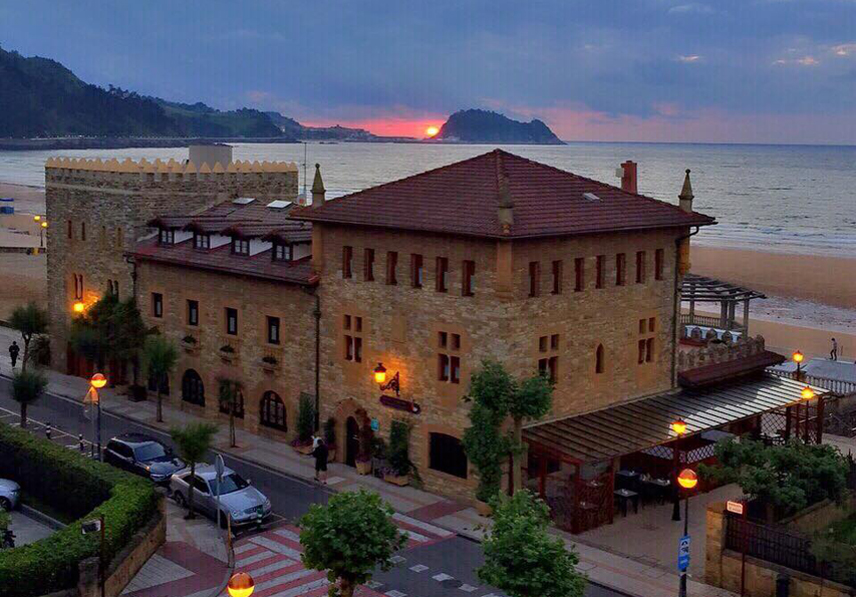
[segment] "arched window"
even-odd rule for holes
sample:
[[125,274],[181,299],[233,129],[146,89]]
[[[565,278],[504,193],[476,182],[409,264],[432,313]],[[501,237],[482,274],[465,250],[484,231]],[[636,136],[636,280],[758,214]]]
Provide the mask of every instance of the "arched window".
[[467,479],[468,462],[461,440],[452,436],[440,433],[429,433],[429,468],[461,478]]
[[272,391],[268,391],[263,394],[260,405],[260,424],[264,426],[276,429],[283,431],[287,431],[287,417],[285,405],[277,393]]
[[602,344],[599,344],[596,350],[596,363],[595,372],[598,374],[604,373],[605,367],[605,361],[604,348]]
[[205,404],[204,387],[202,380],[198,373],[192,369],[188,369],[184,374],[182,380],[182,400],[191,404],[202,406]]
[[[235,397],[235,403],[234,416],[237,418],[244,419],[244,396],[241,390],[238,390]],[[221,401],[220,404],[220,412],[229,415],[230,406],[229,402]]]

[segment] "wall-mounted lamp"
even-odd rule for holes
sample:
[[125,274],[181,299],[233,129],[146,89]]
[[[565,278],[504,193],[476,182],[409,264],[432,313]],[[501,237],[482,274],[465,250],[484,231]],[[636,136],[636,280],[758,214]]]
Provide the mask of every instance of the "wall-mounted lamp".
[[74,312],[79,314],[84,312],[85,310],[85,304],[81,301],[76,301],[73,305],[73,310]]
[[400,396],[400,376],[398,372],[391,378],[387,381],[387,370],[380,361],[374,371],[374,376],[375,382],[379,384],[381,391],[385,391],[390,390],[394,391],[396,396]]

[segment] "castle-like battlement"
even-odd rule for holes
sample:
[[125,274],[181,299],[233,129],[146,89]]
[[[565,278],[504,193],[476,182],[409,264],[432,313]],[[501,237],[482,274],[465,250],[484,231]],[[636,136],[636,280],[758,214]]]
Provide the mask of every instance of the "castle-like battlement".
[[100,158],[90,159],[60,158],[51,157],[47,160],[45,166],[46,170],[92,172],[125,173],[165,175],[172,174],[191,175],[195,174],[244,173],[265,173],[298,172],[297,166],[294,162],[244,161],[238,160],[224,164],[217,162],[212,165],[204,163],[198,166],[191,161],[177,161],[173,159],[166,161],[158,159],[150,162],[144,158],[137,161],[128,158],[121,162],[115,158],[104,162]]

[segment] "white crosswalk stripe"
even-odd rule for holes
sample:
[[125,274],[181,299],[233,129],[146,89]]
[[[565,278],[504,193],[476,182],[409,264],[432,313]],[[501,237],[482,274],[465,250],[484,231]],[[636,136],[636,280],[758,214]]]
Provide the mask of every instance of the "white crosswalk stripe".
[[257,536],[250,539],[251,542],[266,548],[272,551],[286,556],[295,560],[300,560],[300,552],[276,541],[262,536]]
[[247,543],[238,546],[234,549],[234,553],[237,555],[253,549],[257,548],[257,546],[251,543]]
[[296,533],[288,529],[278,529],[273,532],[282,537],[298,543],[300,542],[299,535]]
[[400,513],[395,513],[392,518],[398,521],[420,529],[434,535],[445,538],[453,536],[455,533],[428,523],[405,515]]
[[331,583],[325,578],[321,578],[310,583],[271,595],[270,597],[296,597],[325,586],[329,585]]
[[292,560],[287,559],[283,559],[268,565],[254,569],[253,573],[256,577],[260,577],[271,572],[274,572],[283,568],[287,568],[297,563]]
[[272,552],[268,551],[264,551],[242,558],[236,558],[236,566],[241,567],[249,565],[253,563],[268,559],[276,555]]
[[[310,569],[302,569],[292,573],[269,580],[255,585],[255,590],[261,591],[291,582],[311,575],[315,573],[315,571]],[[253,574],[257,574],[254,571]]]

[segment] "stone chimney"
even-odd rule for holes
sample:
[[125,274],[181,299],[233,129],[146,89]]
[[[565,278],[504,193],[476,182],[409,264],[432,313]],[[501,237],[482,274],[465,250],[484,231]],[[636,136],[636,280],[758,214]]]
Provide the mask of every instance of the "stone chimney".
[[325,201],[325,196],[326,192],[320,171],[320,164],[316,163],[315,168],[316,168],[314,178],[313,185],[311,190],[312,196],[312,207],[315,208],[322,206]]
[[509,234],[514,220],[513,215],[513,203],[508,186],[508,180],[502,173],[499,180],[498,199],[498,220],[502,228],[503,234]]
[[693,201],[694,197],[690,179],[690,169],[687,169],[686,171],[682,189],[679,195],[679,204],[681,209],[686,212],[692,212]]
[[636,194],[637,192],[637,164],[633,161],[629,160],[621,164],[620,168],[621,172],[621,189],[626,192]]

